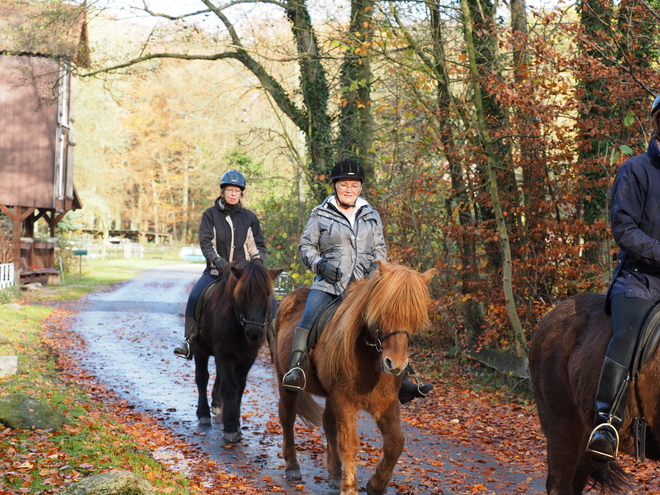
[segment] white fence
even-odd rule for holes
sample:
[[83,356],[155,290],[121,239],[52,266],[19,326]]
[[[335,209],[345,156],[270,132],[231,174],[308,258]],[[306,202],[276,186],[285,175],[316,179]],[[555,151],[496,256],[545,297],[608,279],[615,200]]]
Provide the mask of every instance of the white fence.
[[0,289],[4,289],[8,287],[13,286],[15,282],[14,277],[14,263],[6,263],[4,264],[0,264]]

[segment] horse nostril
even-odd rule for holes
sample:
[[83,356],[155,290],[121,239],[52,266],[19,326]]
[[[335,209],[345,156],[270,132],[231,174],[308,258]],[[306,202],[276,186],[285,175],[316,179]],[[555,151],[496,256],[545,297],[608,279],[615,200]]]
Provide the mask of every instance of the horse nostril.
[[247,331],[246,333],[246,337],[249,342],[254,342],[258,341],[261,337],[262,333],[261,329],[253,329],[255,330]]
[[388,357],[386,357],[383,361],[383,365],[384,371],[388,373],[392,370],[393,366],[393,364],[392,360]]

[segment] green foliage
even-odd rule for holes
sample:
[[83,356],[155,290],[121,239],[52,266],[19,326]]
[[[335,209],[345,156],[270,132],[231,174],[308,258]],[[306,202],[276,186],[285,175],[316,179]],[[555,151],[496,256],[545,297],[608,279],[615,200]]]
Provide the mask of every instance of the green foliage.
[[[0,476],[0,491],[11,493],[42,493],[59,491],[65,486],[84,477],[114,469],[125,469],[149,479],[154,485],[171,493],[189,493],[189,483],[185,476],[170,473],[167,468],[158,463],[144,446],[137,432],[131,433],[125,424],[119,423],[100,401],[97,389],[91,396],[85,380],[69,381],[62,379],[61,369],[56,360],[57,354],[44,342],[49,339],[48,331],[61,331],[61,326],[50,307],[24,304],[20,310],[0,306],[0,319],[3,323],[3,336],[8,339],[18,357],[22,372],[17,376],[0,378],[0,387],[5,394],[21,392],[48,402],[52,406],[66,415],[68,424],[60,431],[6,430],[0,438],[0,450],[10,454],[3,459],[10,464],[21,465],[21,469],[5,469]],[[71,298],[73,293],[65,285],[52,290],[49,294],[59,291],[61,298]],[[117,276],[116,281],[136,272],[129,266],[122,277]],[[43,455],[33,457],[35,444]],[[72,298],[80,297],[81,292],[77,292]],[[99,288],[89,285],[90,290]]]
[[14,302],[19,300],[21,294],[20,292],[20,288],[16,286],[11,286],[4,289],[0,289],[0,304],[6,304]]

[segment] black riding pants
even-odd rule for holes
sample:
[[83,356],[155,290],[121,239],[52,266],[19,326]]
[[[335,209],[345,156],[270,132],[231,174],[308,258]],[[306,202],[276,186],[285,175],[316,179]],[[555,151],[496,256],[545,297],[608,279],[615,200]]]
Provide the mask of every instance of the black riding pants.
[[635,346],[645,321],[651,309],[655,306],[654,302],[642,298],[626,297],[624,293],[614,295],[611,301],[611,310],[613,334],[606,353],[606,356],[617,363],[630,369],[635,350]]

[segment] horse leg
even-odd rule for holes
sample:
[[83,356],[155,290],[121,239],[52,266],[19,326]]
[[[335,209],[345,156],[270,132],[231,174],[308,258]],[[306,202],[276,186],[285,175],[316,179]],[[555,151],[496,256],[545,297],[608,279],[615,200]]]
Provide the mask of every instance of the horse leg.
[[339,451],[337,429],[337,419],[330,402],[328,401],[324,410],[323,417],[323,427],[327,442],[327,457],[328,481],[331,489],[341,489],[342,467]]
[[208,364],[209,357],[207,355],[199,354],[195,354],[194,358],[195,362],[195,380],[198,392],[198,404],[196,413],[200,423],[206,425],[211,424],[211,417],[207,397],[207,387],[209,379]]
[[397,400],[391,404],[381,415],[374,415],[377,420],[377,424],[383,437],[383,456],[376,468],[376,470],[369,480],[366,487],[368,495],[382,495],[386,490],[391,479],[394,468],[404,448],[405,440],[401,427],[399,415],[399,405]]
[[[585,431],[579,410],[571,401],[566,401],[563,405],[557,402],[551,415],[544,417],[545,421],[541,421],[547,442],[547,450],[548,472],[546,480],[546,488],[548,495],[563,495],[572,494],[577,495],[581,494],[587,482],[590,473],[584,473],[588,466],[584,464],[586,443]],[[582,474],[576,475],[579,464]],[[577,444],[576,449],[576,439],[581,439]],[[558,406],[562,410],[557,410]]]
[[234,363],[227,363],[223,361],[217,361],[217,374],[223,378],[220,384],[220,400],[223,405],[222,411],[223,437],[225,442],[232,443],[239,441],[241,437],[240,428],[240,403],[245,384],[245,376],[241,380],[242,369]]
[[296,410],[297,396],[284,391],[280,383],[279,389],[280,397],[278,405],[278,409],[283,438],[282,447],[282,452],[285,463],[285,474],[287,479],[293,481],[301,480],[302,476],[299,463],[298,464],[294,434],[294,425],[296,417]]
[[353,405],[345,401],[336,402],[333,397],[333,406],[336,416],[339,452],[343,468],[343,472],[341,488],[341,495],[358,495],[356,471],[356,460],[359,448],[359,438],[357,432],[357,411]]
[[[211,400],[211,412],[216,416],[220,416],[222,413],[222,398],[220,394],[220,385],[222,381],[222,377],[217,375],[216,371],[216,377],[213,388],[212,393]],[[217,370],[217,364],[216,367]]]

